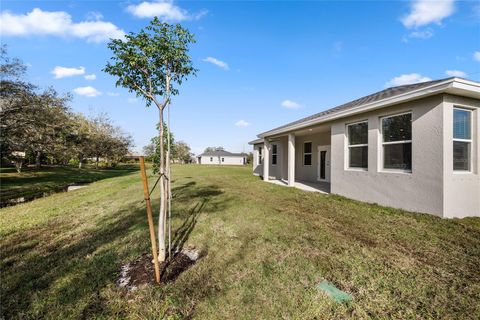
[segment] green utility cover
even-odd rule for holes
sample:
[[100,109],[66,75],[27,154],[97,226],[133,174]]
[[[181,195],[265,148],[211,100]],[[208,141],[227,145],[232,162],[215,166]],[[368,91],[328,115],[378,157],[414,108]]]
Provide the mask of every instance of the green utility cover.
[[316,286],[317,289],[322,291],[326,293],[330,298],[339,303],[351,301],[352,300],[352,296],[347,293],[342,291],[337,288],[332,284],[325,280],[324,280]]

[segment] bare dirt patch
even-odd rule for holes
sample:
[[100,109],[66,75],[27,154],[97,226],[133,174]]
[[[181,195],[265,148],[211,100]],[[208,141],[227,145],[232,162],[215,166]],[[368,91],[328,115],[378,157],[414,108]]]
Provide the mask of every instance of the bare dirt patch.
[[[151,254],[145,254],[137,259],[122,266],[119,279],[117,281],[118,286],[127,288],[130,292],[148,285],[156,284],[155,277],[153,259]],[[160,283],[166,283],[173,282],[184,272],[196,263],[202,256],[198,250],[190,249],[185,249],[179,252],[178,252],[170,259],[160,265],[161,277]]]

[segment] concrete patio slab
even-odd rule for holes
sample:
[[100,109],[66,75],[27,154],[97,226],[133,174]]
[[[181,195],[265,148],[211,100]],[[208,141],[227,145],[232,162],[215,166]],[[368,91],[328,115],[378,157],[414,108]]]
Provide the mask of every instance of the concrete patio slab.
[[[330,183],[326,182],[318,182],[314,183],[305,181],[296,180],[294,184],[294,187],[304,191],[313,192],[319,192],[325,194],[331,193],[330,192]],[[274,179],[276,180],[268,180],[269,183],[271,183],[283,186],[288,186],[288,182],[284,180],[278,180]]]

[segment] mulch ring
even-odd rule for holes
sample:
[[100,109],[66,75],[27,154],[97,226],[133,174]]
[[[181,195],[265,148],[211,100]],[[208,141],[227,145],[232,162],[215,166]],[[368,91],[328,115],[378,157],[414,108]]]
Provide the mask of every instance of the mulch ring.
[[[156,284],[153,259],[151,254],[145,254],[137,259],[122,266],[119,279],[117,281],[117,286],[127,288],[130,292],[148,285]],[[174,282],[178,277],[182,273],[188,269],[198,261],[201,257],[199,250],[189,249],[184,249],[181,251],[176,253],[172,258],[160,264],[160,268],[161,278],[160,283],[165,283]]]

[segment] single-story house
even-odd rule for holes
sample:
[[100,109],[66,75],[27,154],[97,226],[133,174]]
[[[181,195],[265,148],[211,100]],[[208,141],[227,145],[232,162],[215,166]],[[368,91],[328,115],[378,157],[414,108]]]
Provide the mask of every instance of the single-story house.
[[139,160],[142,155],[140,154],[132,153],[131,152],[127,153],[124,157],[124,160],[129,161],[127,160],[139,161]]
[[412,211],[429,213],[448,218],[480,215],[480,83],[460,78],[448,78],[438,80],[389,88],[333,108],[259,134],[258,139],[250,142],[254,148],[253,171],[265,180],[283,181],[289,187],[303,182],[317,186],[323,190],[354,199]]
[[212,165],[244,165],[247,163],[247,159],[248,155],[244,153],[233,153],[226,151],[222,150],[213,151],[205,152],[197,156],[198,162],[199,164]]

